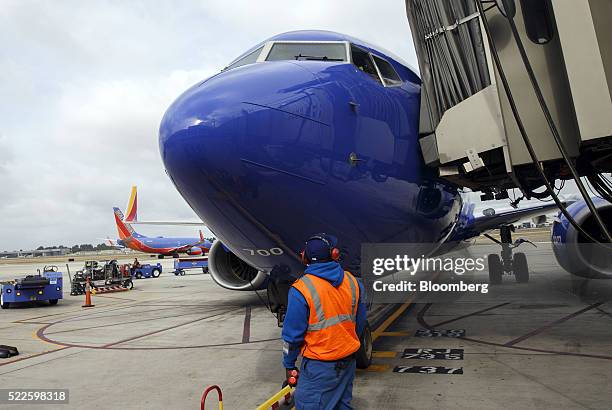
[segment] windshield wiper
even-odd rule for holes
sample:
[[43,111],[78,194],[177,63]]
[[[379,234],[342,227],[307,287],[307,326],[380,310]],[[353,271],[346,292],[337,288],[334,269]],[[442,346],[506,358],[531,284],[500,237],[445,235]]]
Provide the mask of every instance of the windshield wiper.
[[297,60],[302,59],[310,61],[344,61],[343,59],[335,58],[330,58],[326,56],[322,56],[302,55],[301,53],[298,55],[294,56],[296,61]]

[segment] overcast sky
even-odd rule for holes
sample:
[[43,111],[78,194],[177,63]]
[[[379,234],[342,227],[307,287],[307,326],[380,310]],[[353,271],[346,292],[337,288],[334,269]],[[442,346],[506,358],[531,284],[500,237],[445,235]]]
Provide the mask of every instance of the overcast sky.
[[[61,244],[93,243],[117,235],[112,214],[113,205],[124,209],[131,185],[139,185],[139,219],[166,219],[197,220],[196,216],[184,202],[164,173],[158,150],[158,126],[165,109],[188,86],[218,71],[249,47],[275,34],[296,29],[326,29],[350,34],[386,48],[416,66],[416,60],[402,0],[341,0],[275,1],[219,0],[167,2],[157,1],[52,1],[0,0],[0,249],[9,250]],[[197,235],[197,229],[190,227],[142,227],[141,234]]]

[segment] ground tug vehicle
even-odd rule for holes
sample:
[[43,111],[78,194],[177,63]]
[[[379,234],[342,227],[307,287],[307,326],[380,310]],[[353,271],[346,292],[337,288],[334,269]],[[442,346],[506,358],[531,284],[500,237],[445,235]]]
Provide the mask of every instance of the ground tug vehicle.
[[63,285],[62,272],[59,272],[57,266],[44,266],[42,274],[39,270],[37,275],[30,275],[10,281],[0,283],[0,305],[2,309],[6,309],[12,304],[19,304],[29,302],[34,302],[47,301],[51,305],[56,305],[59,300],[63,298]]

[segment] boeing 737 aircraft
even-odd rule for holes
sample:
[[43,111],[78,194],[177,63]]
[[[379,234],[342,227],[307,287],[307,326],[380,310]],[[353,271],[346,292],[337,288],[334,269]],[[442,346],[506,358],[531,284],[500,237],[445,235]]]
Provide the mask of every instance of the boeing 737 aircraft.
[[[161,122],[159,141],[161,155],[168,175],[185,200],[219,239],[211,248],[209,264],[212,277],[220,286],[235,290],[261,289],[283,281],[292,281],[303,268],[298,255],[308,237],[317,232],[326,232],[340,238],[343,267],[359,274],[362,243],[423,243],[430,255],[494,228],[508,234],[507,225],[522,219],[551,212],[555,207],[547,204],[514,210],[474,215],[474,206],[464,202],[457,187],[438,177],[437,170],[425,165],[419,144],[420,78],[410,66],[388,52],[352,37],[328,31],[296,31],[275,36],[251,48],[219,73],[191,87],[169,107]],[[554,225],[556,239],[553,244],[564,253],[577,252],[566,240],[579,240],[573,228],[562,216]],[[510,268],[520,282],[529,279],[524,254],[500,266],[500,255],[489,256],[489,265]],[[580,224],[589,224],[589,211],[580,202],[568,207]],[[612,206],[606,202],[597,202],[610,225]],[[592,267],[581,266],[573,273],[582,274]]]
[[[141,235],[132,228],[132,223],[144,223],[138,222],[137,213],[137,187],[133,186],[126,210],[127,214],[125,217],[119,208],[113,208],[117,228],[119,235],[119,239],[115,241],[108,239],[110,244],[119,248],[123,248],[127,247],[145,253],[152,253],[167,256],[175,256],[181,253],[185,253],[189,255],[201,255],[209,251],[211,247],[211,243],[203,237],[202,230],[199,238],[163,237],[149,237]],[[161,222],[153,222],[153,224],[174,224],[174,222],[167,223]],[[183,223],[186,224],[194,224],[192,223]]]

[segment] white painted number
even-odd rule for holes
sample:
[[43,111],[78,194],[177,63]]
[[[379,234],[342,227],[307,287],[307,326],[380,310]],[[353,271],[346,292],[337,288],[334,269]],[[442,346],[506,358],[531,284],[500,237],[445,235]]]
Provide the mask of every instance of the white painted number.
[[258,255],[261,256],[278,256],[283,254],[284,253],[282,249],[281,248],[259,249],[249,249],[243,248],[243,250],[247,252],[252,256]]

